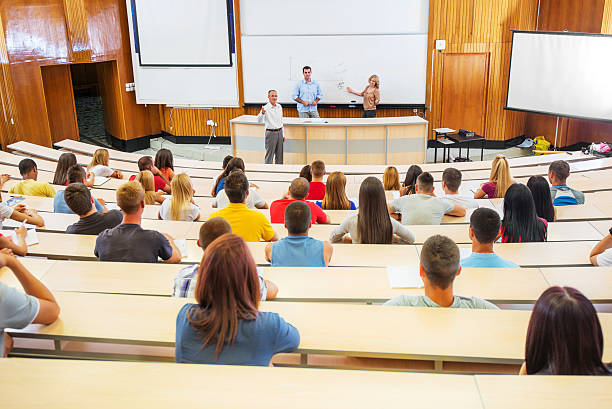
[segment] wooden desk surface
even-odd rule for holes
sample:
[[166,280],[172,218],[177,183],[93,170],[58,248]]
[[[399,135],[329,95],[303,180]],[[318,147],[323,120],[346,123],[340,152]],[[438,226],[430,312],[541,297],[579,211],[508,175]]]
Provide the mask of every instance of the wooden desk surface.
[[612,220],[603,220],[599,221],[594,221],[588,222],[601,234],[601,238],[602,238],[610,234],[609,230],[612,226]]
[[[55,261],[53,260],[49,260],[33,258],[28,258],[20,257],[21,262],[34,276],[40,280],[53,268]],[[23,288],[11,270],[5,267],[0,268],[0,282],[9,286],[23,290]]]
[[[523,361],[525,336],[530,311],[444,309],[320,303],[307,303],[261,302],[260,310],[278,312],[285,320],[300,330],[301,342],[297,353],[328,354],[354,356],[477,362],[519,363]],[[56,297],[62,309],[61,317],[54,323],[47,326],[33,324],[22,330],[9,330],[12,334],[29,337],[94,342],[129,343],[160,346],[174,346],[176,315],[186,300],[166,297],[145,297],[139,296],[56,292]],[[606,339],[612,332],[612,314],[599,314]],[[611,343],[605,343],[604,360],[609,361],[612,357]]]
[[612,302],[612,267],[594,267],[590,267],[568,268],[569,267],[544,268],[540,269],[544,277],[551,286],[557,285],[573,287],[583,292],[587,298],[595,300],[600,300],[600,302]]
[[[9,407],[31,408],[40,406],[42,395],[47,409],[81,409],[84,402],[91,402],[90,408],[103,408],[166,409],[172,407],[201,407],[205,401],[208,408],[223,408],[284,409],[289,407],[297,409],[339,408],[368,409],[379,407],[393,407],[410,395],[410,403],[416,407],[443,407],[458,406],[468,409],[481,409],[481,404],[474,377],[469,375],[423,374],[400,372],[329,370],[302,368],[277,368],[222,365],[194,365],[163,363],[25,359],[12,358],[0,360],[0,383],[4,385],[3,400]],[[240,392],[236,393],[236,384],[240,384]]]
[[612,408],[612,381],[611,377],[575,376],[509,376],[475,375],[476,380],[484,408],[489,409],[529,408],[548,409],[602,408]]
[[[279,289],[277,301],[373,302],[381,303],[400,294],[419,295],[423,294],[424,289],[394,289],[390,287],[386,268],[346,267],[312,268],[287,268],[265,267],[264,277],[278,285]],[[119,263],[108,264],[91,261],[54,261],[50,260],[35,270],[41,275],[44,283],[53,291],[65,291],[145,295],[172,296],[173,278],[182,266],[165,264]],[[475,295],[497,303],[533,303],[548,286],[546,281],[538,269],[464,269],[455,282],[455,292],[467,296]],[[0,281],[10,274],[3,275],[0,269]],[[607,277],[598,278],[605,282]]]

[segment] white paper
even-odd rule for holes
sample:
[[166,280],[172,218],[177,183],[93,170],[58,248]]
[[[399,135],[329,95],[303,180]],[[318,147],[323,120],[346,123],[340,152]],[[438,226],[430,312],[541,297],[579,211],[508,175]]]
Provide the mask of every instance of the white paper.
[[454,133],[457,131],[450,128],[437,128],[433,130],[438,133]]
[[465,247],[461,247],[459,248],[460,254],[460,258],[461,260],[470,256],[472,252],[472,251],[471,247],[463,248]]
[[120,209],[116,203],[111,203],[107,202],[106,201],[105,206],[107,209],[108,210],[120,210]]
[[388,280],[391,288],[421,288],[425,286],[420,276],[419,267],[417,266],[389,266],[387,269]]
[[28,229],[35,229],[37,226],[27,223],[25,223],[11,219],[5,219],[2,223],[3,228],[4,227],[15,228],[20,228],[18,227],[24,226]]
[[186,239],[173,239],[174,243],[180,252],[183,258],[187,257],[187,252]]
[[[29,229],[27,230],[26,239],[26,244],[29,246],[34,245],[39,243],[38,237],[35,229]],[[19,242],[15,230],[1,230],[0,233],[5,236],[11,238],[11,240],[15,243]]]
[[107,182],[110,178],[96,175],[94,181],[94,186],[100,186]]

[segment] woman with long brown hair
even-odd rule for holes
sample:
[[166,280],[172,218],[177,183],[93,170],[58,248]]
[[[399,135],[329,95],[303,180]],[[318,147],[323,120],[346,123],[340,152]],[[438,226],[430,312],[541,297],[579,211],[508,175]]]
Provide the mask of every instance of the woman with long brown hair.
[[384,190],[388,191],[400,190],[401,188],[399,174],[397,168],[392,166],[390,166],[385,169],[383,176],[383,184]]
[[345,192],[346,186],[346,176],[341,172],[332,172],[328,177],[325,187],[325,195],[322,201],[315,201],[316,204],[323,209],[328,210],[356,210],[355,203],[349,200]]
[[[66,152],[61,154],[58,160],[53,180],[53,184],[58,185],[68,185],[68,170],[73,166],[77,164],[77,160],[75,154],[70,152]],[[94,173],[87,175],[88,177],[85,182],[85,186],[92,187],[94,184]]]
[[[415,236],[403,225],[389,216],[385,194],[381,181],[374,177],[367,177],[362,183],[360,187],[359,196],[360,207],[357,215],[352,215],[347,218],[336,228],[332,232],[330,236],[330,242],[336,242],[374,244],[387,244],[392,243],[396,234],[399,242],[412,243],[415,241]],[[346,236],[348,233],[350,237]]]
[[245,167],[244,162],[241,158],[237,157],[233,157],[229,159],[227,163],[225,163],[225,159],[229,158],[229,154],[224,160],[223,172],[217,178],[211,192],[212,197],[216,197],[219,192],[224,189],[225,183],[225,178],[230,174],[232,170],[239,169],[243,172],[245,171]]
[[267,366],[274,354],[293,351],[299,346],[300,338],[298,330],[286,322],[277,313],[257,311],[260,298],[260,291],[256,265],[246,244],[240,237],[233,234],[224,234],[212,242],[206,249],[198,271],[198,279],[195,290],[195,297],[197,304],[187,304],[179,311],[176,323],[176,362]]

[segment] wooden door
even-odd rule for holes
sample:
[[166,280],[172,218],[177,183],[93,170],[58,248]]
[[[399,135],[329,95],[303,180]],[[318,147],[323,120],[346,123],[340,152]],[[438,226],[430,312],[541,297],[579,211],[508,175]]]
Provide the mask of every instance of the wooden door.
[[484,137],[486,112],[486,99],[488,87],[488,75],[489,53],[445,53],[443,59],[443,67],[441,113],[441,122],[439,126],[458,130],[466,129]]
[[70,66],[68,64],[40,66],[42,78],[45,100],[52,143],[58,142],[64,139],[68,139],[79,140],[79,136]]

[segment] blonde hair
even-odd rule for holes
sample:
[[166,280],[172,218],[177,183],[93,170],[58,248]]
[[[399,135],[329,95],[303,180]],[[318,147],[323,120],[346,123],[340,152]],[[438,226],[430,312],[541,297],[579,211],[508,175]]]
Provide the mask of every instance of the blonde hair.
[[345,189],[346,183],[346,176],[341,172],[336,171],[331,173],[328,177],[326,184],[326,188],[325,195],[322,202],[322,208],[329,210],[350,210],[351,205],[346,195]]
[[144,199],[144,190],[141,185],[141,184],[135,181],[131,181],[124,184],[120,186],[117,190],[116,194],[117,204],[121,209],[124,213],[131,214],[136,213],[141,203]]
[[510,175],[510,170],[509,165],[506,158],[502,155],[497,155],[493,161],[489,180],[496,183],[495,197],[499,198],[503,198],[507,190],[513,183],[513,181]]
[[97,149],[94,153],[92,160],[88,166],[88,170],[92,168],[97,165],[101,165],[108,166],[109,164],[109,154],[108,150],[101,148],[102,149]]
[[155,186],[154,177],[151,171],[147,170],[141,172],[136,176],[135,180],[140,183],[143,188],[145,193],[144,198],[146,205],[153,205],[157,203],[156,198]]
[[373,79],[374,79],[375,83],[375,88],[379,89],[380,87],[380,81],[378,75],[374,74],[368,78],[368,82]]
[[391,166],[385,169],[383,176],[383,184],[384,190],[400,190],[400,182],[398,170],[395,167]]
[[176,174],[171,183],[172,197],[170,205],[170,220],[182,220],[183,215],[185,210],[190,207],[193,194],[193,190],[190,178],[186,173]]

